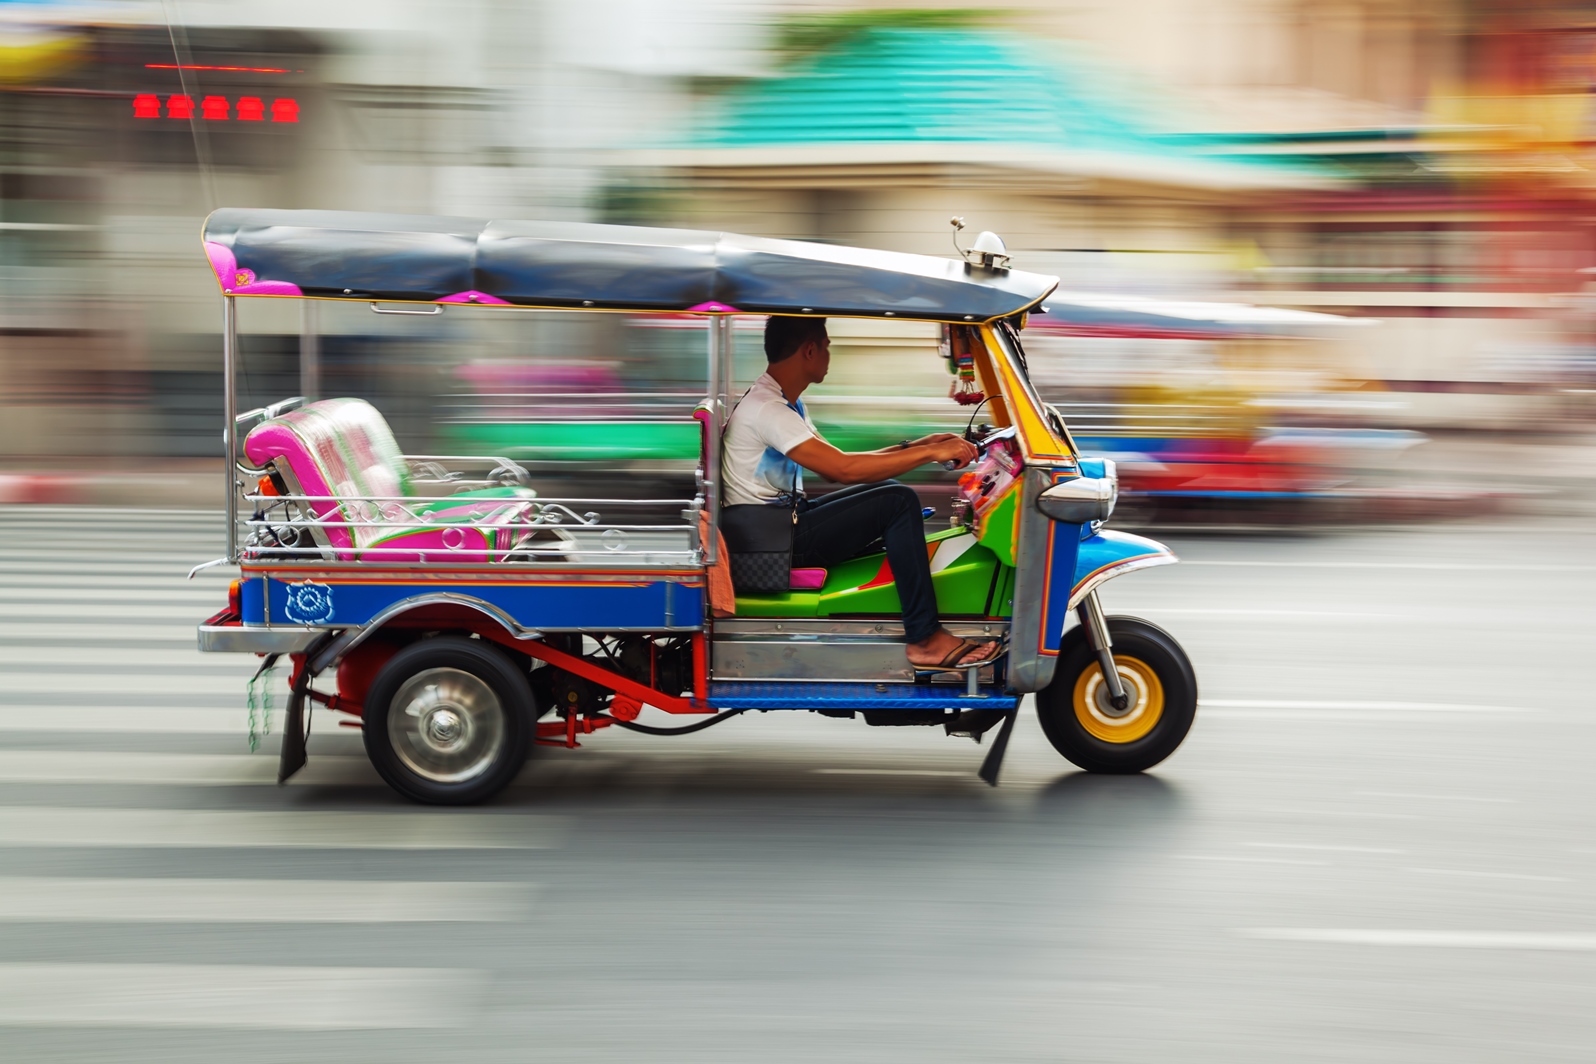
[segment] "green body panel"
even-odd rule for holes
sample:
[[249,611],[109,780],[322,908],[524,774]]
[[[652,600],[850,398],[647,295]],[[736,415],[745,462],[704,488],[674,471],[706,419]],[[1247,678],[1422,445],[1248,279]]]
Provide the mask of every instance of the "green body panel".
[[[901,606],[894,582],[871,588],[860,588],[876,576],[886,559],[883,552],[850,559],[829,570],[823,588],[818,592],[789,592],[781,594],[737,596],[738,617],[798,617],[901,614]],[[1004,581],[1010,571],[991,552],[978,544],[966,551],[955,563],[932,575],[940,615],[986,615],[989,596],[996,605],[998,598],[993,594],[994,580]],[[950,529],[928,536],[928,542],[937,542],[965,534],[963,529]]]
[[1016,564],[1013,556],[1015,523],[1018,501],[1020,494],[1017,483],[984,518],[978,542],[992,552],[1006,566],[1012,567]]

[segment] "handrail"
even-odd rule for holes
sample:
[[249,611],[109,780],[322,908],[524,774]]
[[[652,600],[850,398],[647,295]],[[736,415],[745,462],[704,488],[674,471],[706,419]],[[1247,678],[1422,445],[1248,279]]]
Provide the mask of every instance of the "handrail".
[[424,310],[392,309],[384,309],[380,307],[378,301],[370,301],[370,307],[373,312],[379,314],[401,316],[433,316],[443,313],[444,307],[439,304],[434,304],[430,309]]

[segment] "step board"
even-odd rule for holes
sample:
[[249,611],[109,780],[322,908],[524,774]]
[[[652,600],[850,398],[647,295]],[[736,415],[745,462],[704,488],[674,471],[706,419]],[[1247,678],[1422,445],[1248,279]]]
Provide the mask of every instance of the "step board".
[[985,708],[1012,709],[1017,705],[1018,696],[984,684],[978,697],[967,696],[962,685],[945,684],[806,683],[800,682],[719,682],[710,684],[709,704],[717,709],[745,708],[754,709],[901,709],[908,710]]

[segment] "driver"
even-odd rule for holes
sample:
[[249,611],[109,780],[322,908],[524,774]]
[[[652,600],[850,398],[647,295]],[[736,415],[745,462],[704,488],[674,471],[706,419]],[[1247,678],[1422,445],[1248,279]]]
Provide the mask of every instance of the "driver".
[[[883,540],[901,604],[910,664],[922,669],[954,669],[987,662],[997,656],[997,643],[978,644],[958,639],[939,624],[919,498],[912,489],[890,478],[929,462],[969,463],[978,453],[971,443],[952,433],[938,433],[872,452],[841,452],[819,435],[800,398],[809,385],[824,381],[829,367],[829,340],[824,317],[770,316],[763,338],[768,367],[736,406],[725,429],[722,470],[726,505],[753,504],[786,505],[794,492],[799,494],[793,550],[794,567],[828,567],[861,554]],[[853,485],[811,501],[801,497],[801,467],[835,483]]]

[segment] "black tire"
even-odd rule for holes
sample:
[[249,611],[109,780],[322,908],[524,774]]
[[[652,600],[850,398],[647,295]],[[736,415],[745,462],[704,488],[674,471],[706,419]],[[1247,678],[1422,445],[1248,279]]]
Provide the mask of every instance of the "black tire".
[[437,636],[411,644],[392,656],[375,677],[365,701],[362,732],[368,757],[382,778],[398,793],[419,803],[463,806],[484,801],[507,786],[524,767],[530,751],[535,718],[534,701],[526,674],[491,643],[457,636]]
[[1196,678],[1188,657],[1170,635],[1151,623],[1132,617],[1108,618],[1115,659],[1133,703],[1122,715],[1108,703],[1098,663],[1079,627],[1066,633],[1052,683],[1036,694],[1037,711],[1044,733],[1058,752],[1075,765],[1090,772],[1118,774],[1142,772],[1167,758],[1182,743],[1194,721],[1198,697]]

